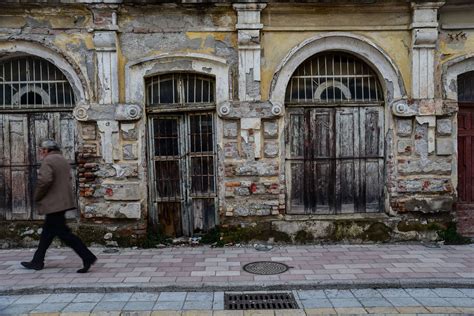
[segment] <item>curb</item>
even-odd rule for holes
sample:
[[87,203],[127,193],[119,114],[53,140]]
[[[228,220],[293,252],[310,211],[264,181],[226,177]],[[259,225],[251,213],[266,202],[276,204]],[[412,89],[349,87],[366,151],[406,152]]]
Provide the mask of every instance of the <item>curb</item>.
[[271,281],[258,283],[240,282],[220,282],[189,284],[178,285],[174,283],[150,284],[142,284],[138,283],[105,285],[98,286],[97,284],[65,285],[43,285],[21,286],[0,287],[0,295],[20,295],[39,294],[62,293],[108,293],[131,292],[208,292],[229,291],[233,292],[254,291],[268,291],[309,290],[332,289],[355,289],[378,288],[474,288],[474,278],[467,279],[422,279],[418,280],[414,279],[377,280],[358,280],[354,281],[348,280],[299,281],[289,282],[285,282]]

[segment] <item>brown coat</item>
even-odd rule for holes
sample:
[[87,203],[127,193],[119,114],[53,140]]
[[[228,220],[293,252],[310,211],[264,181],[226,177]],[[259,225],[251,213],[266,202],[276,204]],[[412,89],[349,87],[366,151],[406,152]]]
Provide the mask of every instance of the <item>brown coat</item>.
[[71,169],[68,162],[59,151],[52,151],[46,155],[41,164],[39,171],[35,193],[36,208],[39,214],[49,214],[74,208],[76,207],[76,203],[71,181]]

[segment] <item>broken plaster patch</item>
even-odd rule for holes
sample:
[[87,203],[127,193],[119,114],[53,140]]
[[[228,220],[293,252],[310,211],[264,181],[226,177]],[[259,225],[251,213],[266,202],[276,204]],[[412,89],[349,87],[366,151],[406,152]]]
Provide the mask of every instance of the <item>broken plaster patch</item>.
[[107,202],[105,203],[98,203],[86,205],[84,209],[84,216],[87,218],[99,217],[100,218],[117,218],[140,219],[140,203],[113,203]]

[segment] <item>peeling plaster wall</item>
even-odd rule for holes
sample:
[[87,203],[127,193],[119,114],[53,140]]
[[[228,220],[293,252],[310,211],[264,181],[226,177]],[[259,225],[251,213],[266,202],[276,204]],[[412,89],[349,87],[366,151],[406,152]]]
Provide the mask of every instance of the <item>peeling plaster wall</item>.
[[[225,92],[218,91],[217,117],[219,162],[219,215],[221,223],[247,223],[257,218],[279,220],[279,226],[292,219],[286,215],[286,195],[284,161],[284,114],[273,112],[275,105],[270,100],[273,84],[283,60],[296,47],[307,40],[330,33],[349,33],[377,46],[393,64],[403,91],[396,101],[391,94],[387,101],[405,102],[417,115],[403,117],[391,111],[394,104],[386,104],[386,199],[384,213],[399,218],[421,214],[451,213],[455,199],[457,181],[456,108],[447,107],[444,100],[447,88],[443,79],[454,61],[474,56],[474,28],[471,21],[472,13],[456,6],[440,8],[440,32],[435,59],[435,100],[413,100],[412,44],[412,9],[409,2],[392,0],[370,5],[283,4],[270,1],[266,6],[232,6],[229,2],[217,5],[137,4],[79,4],[47,5],[17,4],[0,8],[0,42],[29,41],[50,48],[70,63],[80,79],[86,96],[77,105],[84,115],[78,125],[79,145],[78,162],[80,202],[82,221],[124,225],[144,234],[148,213],[148,183],[153,180],[147,172],[147,118],[143,88],[138,88],[147,76],[168,71],[204,71],[218,60],[221,65],[212,73],[227,77]],[[116,56],[117,63],[111,67],[109,75],[117,80],[117,102],[100,104],[101,94],[107,85],[99,75],[98,58],[105,53]],[[252,53],[260,54],[260,68],[241,74],[242,48],[252,46]],[[262,11],[260,21],[240,23],[240,10]],[[132,104],[141,111],[136,117],[120,116],[118,107],[128,110]],[[100,31],[110,35],[104,43],[94,38]],[[247,83],[245,89],[250,100],[242,98],[239,82]],[[173,55],[175,59],[164,62],[156,56]],[[460,31],[455,28],[461,28],[466,37],[451,38]],[[208,56],[209,60],[201,64],[202,56]],[[384,87],[387,95],[394,87]]]
[[92,26],[91,21],[90,12],[84,7],[75,6],[67,7],[49,7],[29,6],[27,5],[20,7],[13,6],[4,8],[3,6],[0,15],[0,41],[7,41],[12,42],[16,40],[32,42],[49,48],[58,53],[75,67],[77,67],[76,72],[80,73],[84,78],[83,86],[89,96],[88,102],[94,102],[95,70],[94,66],[95,60],[93,51],[91,50],[93,46],[91,34],[86,30]]
[[305,4],[280,5],[271,4],[263,11],[262,16],[264,26],[262,40],[264,48],[262,62],[262,98],[268,97],[271,81],[277,67],[288,52],[306,39],[329,32],[349,32],[366,37],[382,48],[393,59],[401,73],[409,95],[411,69],[410,64],[410,55],[411,35],[409,30],[410,18],[410,8],[408,4],[390,5],[379,5],[369,8],[365,6],[316,6],[312,7]]

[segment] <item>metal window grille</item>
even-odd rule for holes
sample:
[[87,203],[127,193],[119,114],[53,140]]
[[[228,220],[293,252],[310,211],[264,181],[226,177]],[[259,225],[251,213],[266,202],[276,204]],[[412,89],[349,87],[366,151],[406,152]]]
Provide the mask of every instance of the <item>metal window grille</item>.
[[376,74],[362,61],[350,55],[342,53],[325,53],[316,55],[306,61],[296,69],[288,84],[286,94],[286,101],[288,104],[315,103],[342,103],[359,102],[374,103],[383,101],[383,95]]
[[146,79],[147,99],[147,105],[152,106],[174,105],[209,104],[214,104],[214,78],[197,74],[187,73],[183,74],[169,74],[153,76]]
[[57,108],[72,108],[74,105],[74,95],[70,84],[62,72],[55,66],[51,63],[41,58],[30,56],[21,56],[0,61],[0,110],[32,110]]
[[465,73],[458,76],[458,101],[463,102],[473,102],[474,100],[474,71],[470,71],[470,72]]

